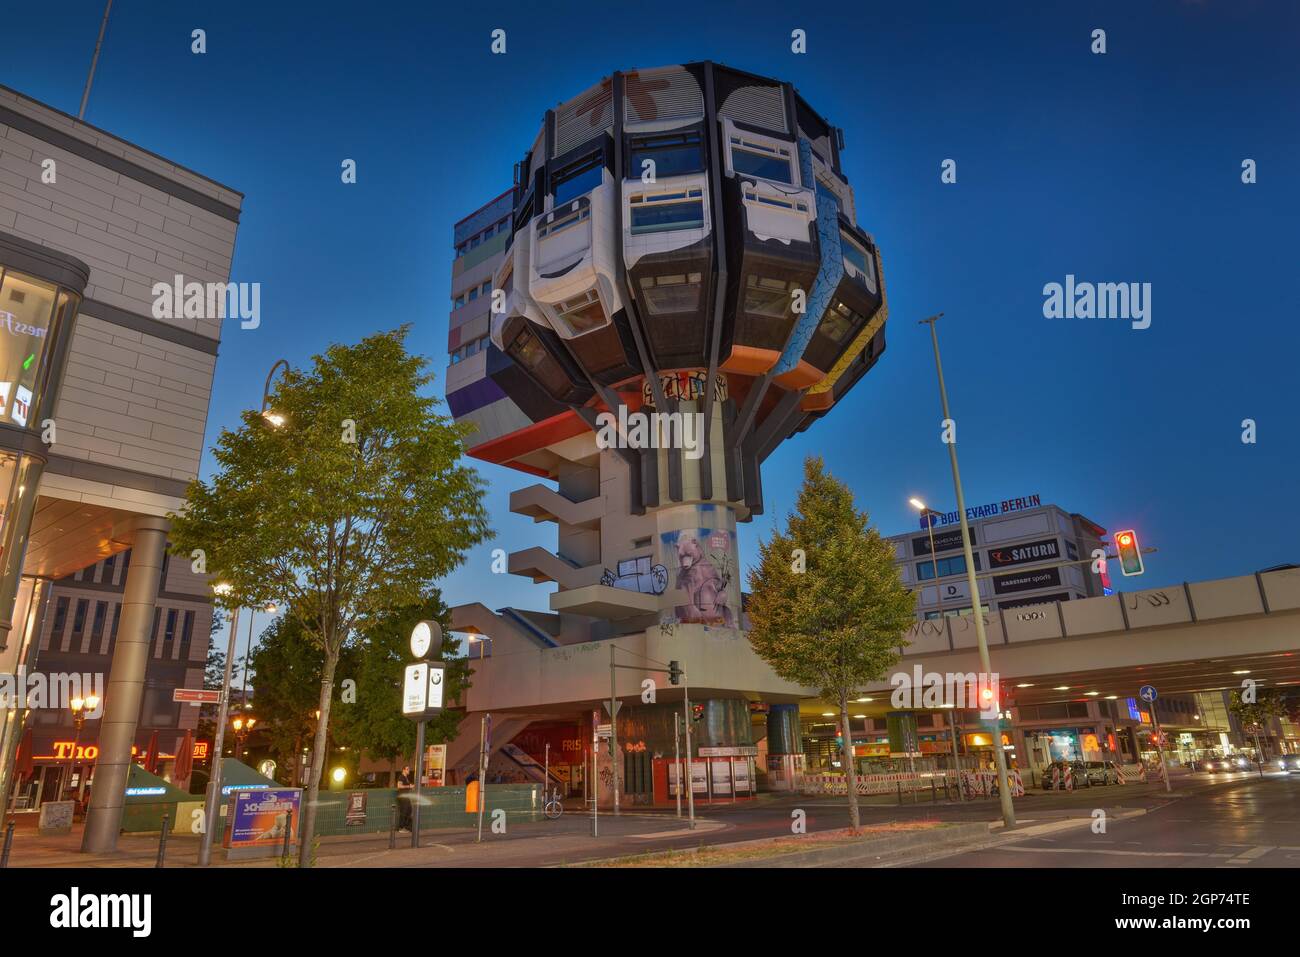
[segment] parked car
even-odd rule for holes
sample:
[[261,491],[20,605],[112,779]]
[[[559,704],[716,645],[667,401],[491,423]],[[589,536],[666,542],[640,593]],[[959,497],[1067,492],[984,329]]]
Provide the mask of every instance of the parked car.
[[1253,766],[1250,760],[1244,755],[1237,754],[1226,757],[1210,758],[1203,763],[1204,770],[1208,773],[1232,773],[1251,770]]
[[1289,773],[1292,772],[1300,772],[1300,754],[1285,754],[1278,757],[1278,764],[1279,770]]

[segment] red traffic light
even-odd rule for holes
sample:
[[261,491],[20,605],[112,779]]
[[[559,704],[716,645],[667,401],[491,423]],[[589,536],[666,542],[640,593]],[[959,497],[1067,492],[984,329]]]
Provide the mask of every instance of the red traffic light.
[[1123,530],[1115,533],[1115,540],[1122,573],[1126,576],[1141,575],[1144,571],[1140,548],[1136,534],[1133,530]]

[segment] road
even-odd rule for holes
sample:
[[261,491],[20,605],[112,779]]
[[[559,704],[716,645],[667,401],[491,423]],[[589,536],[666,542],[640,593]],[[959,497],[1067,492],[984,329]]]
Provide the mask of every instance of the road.
[[1011,845],[963,853],[914,865],[923,867],[1214,868],[1300,868],[1300,775],[1268,774],[1263,780],[1253,772],[1210,779],[1200,774],[1169,798],[1158,796],[1142,815],[1108,822],[1105,833],[1094,833],[1091,827],[1081,827]]

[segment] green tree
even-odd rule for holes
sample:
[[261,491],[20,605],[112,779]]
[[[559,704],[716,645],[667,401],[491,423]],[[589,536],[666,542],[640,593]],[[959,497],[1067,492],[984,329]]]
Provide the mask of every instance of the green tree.
[[[398,609],[423,602],[436,581],[462,563],[465,551],[491,536],[482,503],[483,483],[475,471],[460,462],[469,428],[437,412],[426,360],[406,351],[407,326],[395,331],[374,334],[353,345],[332,345],[306,369],[285,371],[271,400],[272,418],[247,410],[237,430],[223,430],[213,451],[218,470],[211,480],[190,483],[184,512],[172,516],[174,553],[190,561],[199,552],[210,575],[230,588],[217,599],[225,607],[260,607],[274,601],[296,620],[322,657],[313,755],[325,755],[336,670],[345,645],[371,623]],[[314,760],[308,778],[299,864],[309,866],[323,760]]]
[[760,543],[760,562],[748,574],[750,590],[748,612],[752,627],[749,637],[753,648],[781,678],[817,689],[824,698],[838,702],[843,733],[842,762],[846,770],[851,823],[855,831],[860,825],[848,703],[862,686],[881,679],[899,657],[897,649],[906,643],[902,634],[914,621],[914,596],[902,585],[893,562],[894,550],[869,523],[867,514],[856,510],[851,491],[827,472],[821,458],[805,459],[805,478],[793,513],[787,518],[785,530],[776,529],[768,541]]
[[[1255,688],[1248,696],[1244,696],[1241,690],[1233,690],[1230,696],[1229,711],[1237,717],[1246,732],[1254,737],[1258,747],[1257,731],[1250,730],[1255,727],[1260,731],[1265,730],[1270,720],[1287,714],[1287,703],[1281,689],[1267,689]],[[1256,755],[1257,760],[1265,760],[1262,751]]]
[[[253,677],[253,713],[258,721],[258,729],[280,767],[284,769],[288,783],[295,785],[301,780],[300,770],[306,743],[315,738],[323,662],[318,646],[312,640],[297,617],[288,614],[276,620],[262,632],[250,656],[249,670]],[[353,647],[345,647],[341,653],[339,668],[344,674],[354,665]],[[322,756],[328,758],[328,739]],[[339,695],[334,693],[334,702],[337,707]]]
[[[337,714],[336,740],[352,749],[389,762],[394,769],[397,759],[415,754],[416,723],[401,714],[402,690],[405,667],[411,662],[409,639],[413,627],[420,620],[438,620],[444,629],[440,658],[446,664],[445,701],[456,701],[469,685],[468,659],[458,656],[459,645],[449,632],[449,612],[436,591],[424,604],[397,610],[374,623],[361,635],[356,647],[355,670],[349,674],[342,669],[338,673],[355,680],[355,696],[344,695]],[[446,709],[441,715],[426,723],[426,744],[447,743],[455,738],[462,714]]]

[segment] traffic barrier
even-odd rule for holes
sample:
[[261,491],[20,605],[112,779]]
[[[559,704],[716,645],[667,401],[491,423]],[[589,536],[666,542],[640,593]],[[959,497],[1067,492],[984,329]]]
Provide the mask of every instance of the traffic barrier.
[[1065,790],[1070,791],[1074,791],[1074,783],[1072,771],[1072,767],[1070,764],[1066,764],[1064,770],[1064,780],[1063,785]]
[[1057,790],[1060,786],[1060,766],[1053,764],[1051,778],[1051,790]]
[[1022,797],[1026,794],[1021,774],[1018,768],[1011,770],[1011,792],[1013,797]]
[[1122,785],[1127,783],[1125,772],[1122,766],[1117,765],[1116,768],[1117,779],[1116,783]]

